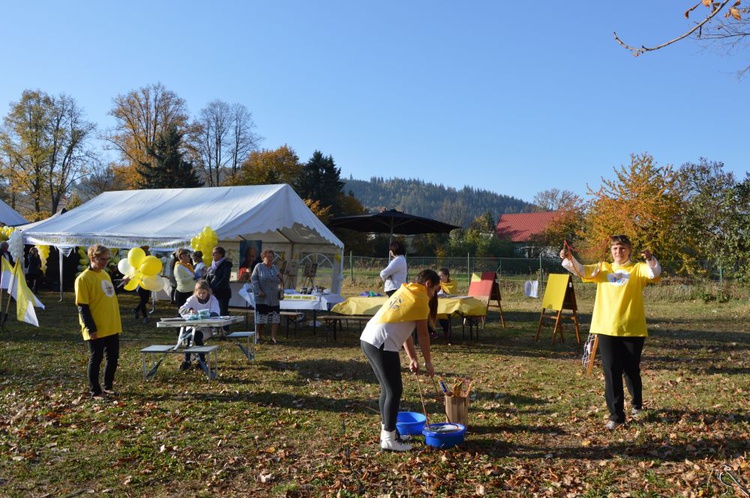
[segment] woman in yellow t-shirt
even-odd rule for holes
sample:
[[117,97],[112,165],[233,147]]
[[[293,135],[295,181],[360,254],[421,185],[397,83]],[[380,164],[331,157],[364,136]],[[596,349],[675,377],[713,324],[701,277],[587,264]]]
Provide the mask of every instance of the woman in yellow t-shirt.
[[[75,279],[75,297],[83,339],[87,342],[90,354],[87,371],[91,397],[100,398],[106,395],[116,395],[113,384],[119,358],[119,337],[122,331],[119,303],[111,278],[105,270],[110,260],[110,250],[102,245],[96,244],[88,248],[89,266]],[[100,367],[105,354],[104,388],[100,385],[99,378]]]
[[597,334],[605,382],[605,397],[610,416],[605,428],[612,430],[625,423],[623,375],[631,398],[631,417],[636,418],[640,416],[643,405],[640,369],[641,355],[645,340],[648,335],[644,308],[643,289],[647,283],[655,281],[660,275],[662,270],[660,265],[648,248],[640,253],[646,262],[634,263],[631,259],[633,249],[631,241],[624,235],[610,236],[610,251],[613,263],[603,262],[599,265],[581,265],[566,247],[561,251],[562,265],[569,271],[581,277],[583,281],[597,283],[597,291],[590,329],[592,334]]

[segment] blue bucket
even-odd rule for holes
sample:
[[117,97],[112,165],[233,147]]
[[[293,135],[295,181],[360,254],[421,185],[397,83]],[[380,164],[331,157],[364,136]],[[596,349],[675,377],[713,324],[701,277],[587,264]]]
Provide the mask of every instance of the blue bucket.
[[422,433],[425,437],[425,443],[430,446],[442,449],[447,449],[464,442],[466,428],[463,424],[441,423],[431,424],[423,428]]
[[398,412],[396,427],[400,435],[420,435],[427,419],[423,414],[415,412]]

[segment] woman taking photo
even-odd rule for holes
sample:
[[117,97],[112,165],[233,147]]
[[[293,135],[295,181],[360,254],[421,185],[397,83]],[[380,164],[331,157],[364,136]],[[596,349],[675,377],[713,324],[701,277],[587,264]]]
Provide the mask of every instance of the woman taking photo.
[[405,256],[405,246],[402,242],[397,240],[390,243],[389,248],[389,255],[392,258],[387,267],[380,272],[380,276],[384,283],[384,290],[387,296],[390,296],[398,290],[402,284],[406,282],[407,276],[407,264]]

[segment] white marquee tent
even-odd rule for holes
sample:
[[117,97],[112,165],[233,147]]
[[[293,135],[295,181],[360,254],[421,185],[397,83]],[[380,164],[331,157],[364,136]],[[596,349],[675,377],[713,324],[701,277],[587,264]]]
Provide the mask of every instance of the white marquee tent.
[[7,204],[0,199],[0,222],[8,226],[13,226],[22,225],[28,223],[28,221],[16,211]]
[[172,251],[178,248],[190,246],[190,240],[208,226],[217,233],[219,242],[233,258],[236,271],[239,258],[239,243],[244,240],[262,241],[263,248],[270,248],[279,253],[283,251],[287,260],[296,261],[311,255],[324,255],[330,263],[332,274],[331,291],[338,293],[341,281],[343,244],[314,214],[289,185],[272,185],[140,190],[105,192],[80,206],[64,213],[22,229],[25,244],[52,245],[64,250],[76,246],[87,246],[97,243],[114,248],[129,248],[147,245],[154,251]]

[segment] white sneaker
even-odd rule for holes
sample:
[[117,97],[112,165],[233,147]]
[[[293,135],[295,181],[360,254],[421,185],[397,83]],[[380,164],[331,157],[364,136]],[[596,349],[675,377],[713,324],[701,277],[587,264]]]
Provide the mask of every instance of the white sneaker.
[[381,449],[389,451],[410,451],[412,448],[412,446],[408,444],[403,442],[398,436],[396,431],[391,431],[381,430]]
[[620,426],[624,425],[624,422],[618,422],[611,420],[606,423],[605,428],[610,431],[615,429]]
[[633,419],[640,419],[643,414],[643,409],[634,407],[631,410],[630,414]]

